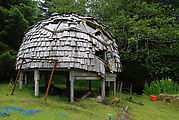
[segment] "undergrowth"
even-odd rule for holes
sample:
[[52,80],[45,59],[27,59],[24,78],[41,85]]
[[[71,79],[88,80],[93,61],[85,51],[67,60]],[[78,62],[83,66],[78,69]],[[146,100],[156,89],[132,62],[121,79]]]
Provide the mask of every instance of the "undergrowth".
[[179,93],[179,84],[175,83],[172,79],[169,78],[165,79],[164,78],[160,80],[151,81],[153,82],[149,83],[146,82],[144,86],[144,93],[147,95],[153,94],[157,95],[162,93],[163,94],[175,94]]

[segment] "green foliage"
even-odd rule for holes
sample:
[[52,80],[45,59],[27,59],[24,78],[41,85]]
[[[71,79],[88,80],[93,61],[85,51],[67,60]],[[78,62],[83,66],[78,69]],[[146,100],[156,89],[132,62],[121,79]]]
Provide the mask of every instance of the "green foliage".
[[179,84],[175,83],[172,79],[168,78],[169,79],[165,79],[153,81],[151,83],[147,83],[147,81],[144,86],[144,92],[146,95],[150,95],[152,94],[157,95],[162,93],[165,94],[175,94],[179,93]]
[[14,71],[15,57],[9,53],[11,52],[9,51],[5,52],[4,53],[0,55],[0,73],[1,79],[0,80],[10,80],[11,77],[12,79]]
[[[117,43],[119,47],[120,56],[122,63],[123,67],[123,71],[122,73],[125,78],[121,78],[126,81],[125,76],[130,77],[126,80],[132,80],[136,82],[141,82],[143,84],[145,80],[148,80],[165,77],[169,77],[179,82],[179,75],[177,74],[179,71],[179,66],[178,62],[179,56],[178,33],[179,29],[178,24],[178,9],[177,4],[179,3],[175,0],[165,0],[161,1],[155,0],[90,0],[47,0],[43,3],[41,3],[41,8],[39,2],[32,0],[12,0],[8,1],[2,0],[0,2],[0,42],[4,44],[5,46],[0,46],[0,49],[4,49],[7,45],[9,48],[17,50],[21,44],[24,32],[27,28],[41,18],[42,14],[40,9],[48,9],[44,14],[48,16],[55,12],[59,13],[68,12],[73,12],[84,13],[92,16],[105,25],[107,29],[111,32]],[[135,68],[135,74],[129,70]],[[141,75],[141,69],[146,71],[142,73],[146,75]],[[2,55],[3,52],[0,51]]]
[[14,77],[15,68],[15,56],[20,45],[25,32],[29,26],[33,24],[39,20],[41,12],[40,11],[38,8],[38,3],[37,1],[27,0],[11,0],[9,1],[5,0],[1,0],[0,3],[0,17],[1,15],[0,22],[0,80],[8,80],[13,77]]
[[22,41],[23,36],[25,31],[28,27],[36,22],[39,18],[40,11],[38,9],[37,2],[29,0],[25,0],[21,1],[13,0],[7,2],[7,1],[2,0],[0,3],[0,17],[1,15],[0,24],[0,42],[2,42],[7,45],[15,49],[16,50],[18,49]]
[[47,7],[48,9],[47,13],[45,14],[50,15],[53,13],[68,13],[72,12],[81,13],[86,13],[87,9],[86,11],[86,6],[87,0],[46,0],[45,4],[42,4],[43,7]]
[[[136,66],[136,62],[137,63],[144,67],[150,76],[150,78],[144,78],[147,79],[151,79],[162,78],[162,76],[167,77],[173,78],[175,80],[179,80],[178,74],[176,74],[179,70],[178,62],[179,56],[178,33],[179,29],[177,19],[177,15],[178,9],[173,5],[174,1],[170,3],[169,1],[161,2],[157,1],[153,2],[145,2],[145,0],[138,0],[134,1],[130,0],[115,0],[109,1],[103,0],[99,0],[91,4],[91,9],[90,14],[98,19],[107,26],[110,31],[116,40],[118,44],[123,67],[128,67],[128,63],[134,62],[133,66]],[[132,76],[131,72],[124,71],[122,72],[132,77],[129,79],[133,79],[137,76]],[[142,79],[138,79],[139,81],[143,81]]]

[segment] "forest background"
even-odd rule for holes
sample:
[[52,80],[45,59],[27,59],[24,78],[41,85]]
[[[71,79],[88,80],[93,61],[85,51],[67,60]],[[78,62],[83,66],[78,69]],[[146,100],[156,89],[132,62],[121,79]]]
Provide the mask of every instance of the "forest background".
[[90,15],[91,16],[101,23],[105,25],[115,39],[119,47],[120,56],[123,70],[118,76],[118,81],[124,81],[133,84],[135,91],[140,93],[143,89],[144,83],[159,79],[170,78],[179,83],[179,11],[179,4],[178,0],[42,0],[0,0],[0,82],[5,81],[9,82],[15,78],[15,67],[16,57],[19,47],[22,42],[25,31],[32,25],[41,20],[49,16],[53,13],[68,13],[73,12]]

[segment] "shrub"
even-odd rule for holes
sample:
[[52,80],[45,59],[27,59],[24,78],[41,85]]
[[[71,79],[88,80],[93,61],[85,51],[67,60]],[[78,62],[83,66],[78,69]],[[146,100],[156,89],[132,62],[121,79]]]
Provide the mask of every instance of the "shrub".
[[11,52],[6,51],[8,52],[4,52],[3,54],[0,54],[0,80],[7,81],[8,80],[9,82],[10,78],[12,78],[15,72],[15,57],[14,56],[9,53]]
[[144,93],[147,95],[153,94],[156,95],[163,93],[164,94],[174,94],[179,93],[179,84],[175,83],[172,79],[168,78],[166,79],[152,81],[151,83],[147,83],[147,81],[144,86]]

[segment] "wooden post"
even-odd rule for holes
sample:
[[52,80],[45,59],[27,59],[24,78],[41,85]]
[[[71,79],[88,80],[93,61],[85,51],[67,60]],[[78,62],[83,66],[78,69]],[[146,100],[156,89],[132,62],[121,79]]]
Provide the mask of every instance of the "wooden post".
[[23,86],[23,72],[20,73],[19,84],[19,89],[22,90]]
[[71,70],[69,74],[70,82],[70,102],[74,102],[74,75],[73,77]]
[[110,89],[110,81],[108,81],[108,86]]
[[52,71],[50,77],[48,84],[48,85],[45,96],[45,100],[46,102],[47,98],[50,87],[53,76],[55,68],[56,68],[57,62],[58,61],[55,61]]
[[20,65],[20,67],[18,71],[14,85],[12,91],[11,95],[13,95],[14,92],[16,87],[17,82],[19,78],[19,77],[22,67],[24,60],[23,58],[22,61]]
[[121,82],[117,81],[117,91],[120,90],[120,83]]
[[114,96],[116,96],[116,81],[114,81]]
[[92,80],[89,80],[89,90],[91,93],[91,90]]
[[123,84],[121,81],[120,88],[120,94],[122,92],[122,88]]
[[102,90],[101,88],[102,92],[101,90],[102,94],[102,97],[104,100],[105,96],[105,79],[103,79],[102,82],[101,86]]
[[36,70],[35,69],[34,74],[35,88],[35,95],[34,93],[35,97],[39,97],[39,83],[40,75],[38,70]]
[[25,73],[24,76],[24,84],[27,85],[27,73]]
[[132,84],[130,87],[130,94],[132,94]]

